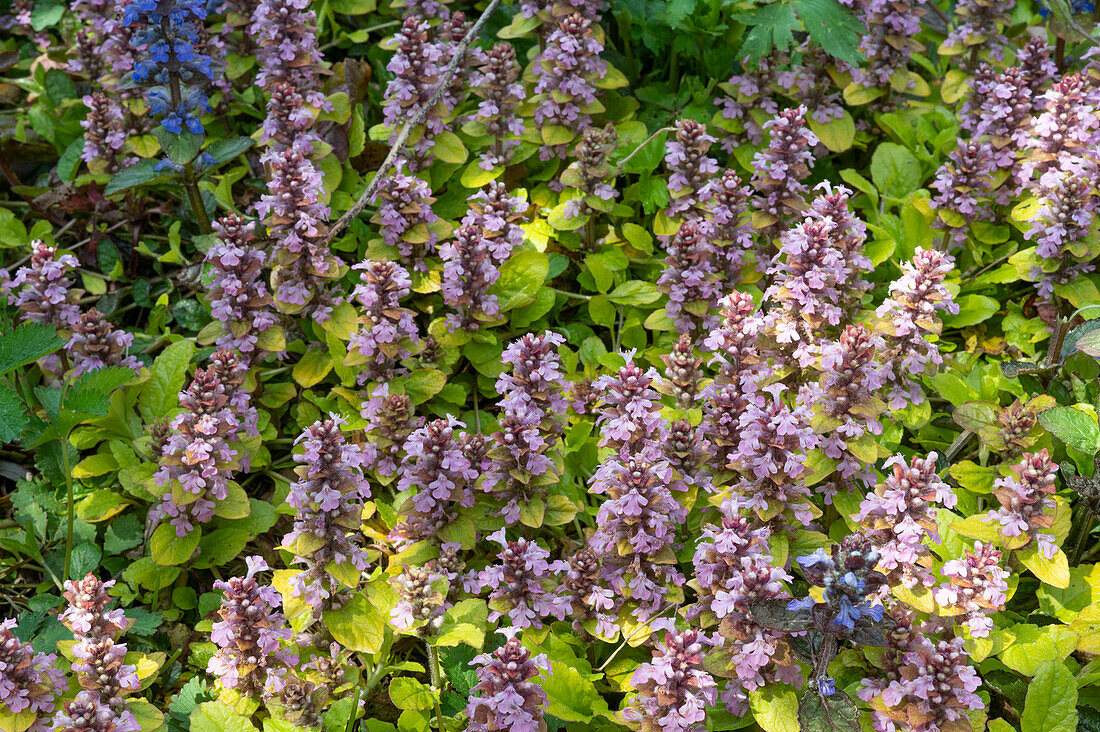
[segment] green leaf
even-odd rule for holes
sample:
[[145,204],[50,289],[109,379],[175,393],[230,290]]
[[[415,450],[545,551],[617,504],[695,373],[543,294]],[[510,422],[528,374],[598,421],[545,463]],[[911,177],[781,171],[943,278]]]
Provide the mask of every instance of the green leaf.
[[324,612],[322,617],[323,621],[335,640],[351,650],[367,653],[377,653],[381,647],[384,639],[386,622],[379,610],[373,605],[365,592],[361,591],[354,594],[351,600],[341,608]]
[[292,375],[295,381],[304,388],[309,388],[321,381],[333,369],[333,361],[332,356],[328,350],[323,348],[314,348],[307,351],[305,355],[293,366]]
[[0,336],[0,376],[37,360],[55,351],[65,343],[64,339],[57,335],[54,326],[29,321],[20,324],[13,330]]
[[946,327],[959,328],[971,326],[982,322],[988,319],[1000,309],[1000,304],[998,300],[984,295],[968,294],[955,300],[959,306],[959,313],[944,317],[943,322]]
[[0,443],[12,442],[16,440],[22,432],[28,421],[25,411],[25,406],[15,391],[6,385],[0,383]]
[[738,58],[748,57],[751,61],[757,61],[771,53],[775,49],[783,51],[790,48],[794,40],[794,32],[801,30],[793,6],[786,3],[771,3],[734,16],[733,19],[752,27],[746,35],[738,52]]
[[755,690],[749,693],[750,707],[754,717],[761,728],[766,732],[799,732],[798,709],[798,701],[794,690],[785,686],[768,685],[762,689]]
[[661,298],[661,293],[653,283],[637,280],[630,280],[616,287],[606,298],[613,303],[623,305],[633,305],[637,306],[651,304]]
[[666,6],[667,20],[668,24],[673,27],[679,26],[683,20],[694,12],[697,4],[697,0],[670,0]]
[[52,3],[40,3],[34,5],[31,12],[31,26],[34,31],[38,32],[54,26],[60,21],[64,14],[65,9],[65,5]]
[[202,530],[195,528],[183,537],[177,536],[175,527],[168,523],[162,523],[155,530],[150,540],[150,555],[157,564],[163,566],[173,566],[182,564],[190,560],[202,536]]
[[550,676],[541,680],[542,686],[548,697],[547,713],[566,722],[587,723],[595,716],[607,711],[607,703],[596,689],[592,681],[587,679],[571,664],[556,660],[551,660],[552,672]]
[[226,162],[237,157],[249,149],[255,144],[251,137],[242,137],[220,140],[212,144],[207,148],[206,152],[210,155],[219,163]]
[[409,373],[405,380],[405,389],[406,393],[414,404],[421,404],[427,401],[440,392],[447,382],[446,374],[436,369],[415,369]]
[[951,529],[962,536],[988,543],[996,541],[999,536],[998,524],[984,520],[984,515],[975,515],[951,523]]
[[109,195],[127,190],[134,187],[148,183],[168,175],[168,174],[155,169],[160,161],[153,159],[144,159],[120,171],[111,178],[104,190],[104,195]]
[[845,730],[859,732],[860,728],[858,711],[850,698],[843,692],[838,690],[829,697],[816,693],[812,679],[808,687],[803,693],[798,707],[798,716],[801,732],[841,732]]
[[501,312],[506,312],[514,308],[530,303],[535,297],[539,289],[545,281],[549,268],[549,261],[545,253],[530,249],[515,252],[500,268],[500,277],[491,290],[497,294]]
[[1067,445],[1081,452],[1091,455],[1100,451],[1100,428],[1095,417],[1075,407],[1058,406],[1047,410],[1039,414],[1039,422],[1047,430]]
[[38,715],[32,711],[23,711],[19,713],[11,713],[6,708],[0,708],[0,732],[23,732],[38,720]]
[[190,717],[190,732],[257,732],[256,728],[247,717],[239,713],[229,705],[218,702],[207,702],[192,710]]
[[1077,633],[1067,627],[1058,625],[1040,626],[1029,624],[1016,624],[1002,631],[1010,637],[1014,637],[1015,641],[998,655],[1003,663],[1012,669],[1026,676],[1033,676],[1044,661],[1060,662],[1074,651],[1078,638]]
[[865,30],[862,24],[835,0],[793,0],[793,4],[804,27],[812,40],[822,47],[825,52],[834,57],[853,65],[858,66],[865,60],[862,54],[857,50]]
[[143,385],[139,394],[138,407],[144,422],[151,423],[157,419],[165,416],[178,405],[178,394],[183,388],[189,369],[190,361],[195,350],[194,341],[185,339],[169,345],[158,356],[152,365],[150,379]]
[[910,151],[895,143],[887,142],[879,145],[875,150],[870,167],[871,177],[879,191],[888,196],[902,200],[910,193],[920,188],[922,180],[920,163]]
[[1046,660],[1039,665],[1034,678],[1028,687],[1024,710],[1020,718],[1021,732],[1075,732],[1078,720],[1077,706],[1078,694],[1077,685],[1073,675],[1061,661]]
[[823,124],[817,122],[811,117],[808,123],[811,129],[823,144],[832,152],[842,152],[851,148],[854,142],[855,132],[854,120],[849,112],[845,112],[843,116]]
[[154,129],[154,134],[160,143],[162,148],[172,162],[178,165],[185,165],[195,159],[205,139],[205,135],[201,133],[198,134],[185,130],[178,134],[171,132],[161,125]]
[[1057,550],[1053,558],[1048,559],[1041,554],[1032,546],[1027,546],[1016,551],[1017,558],[1037,577],[1044,583],[1060,589],[1065,589],[1069,587],[1070,579],[1070,572],[1066,555],[1061,549]]
[[414,679],[406,677],[398,677],[391,681],[389,687],[389,696],[396,708],[418,710],[429,709],[433,707],[437,697],[435,692],[428,686]]

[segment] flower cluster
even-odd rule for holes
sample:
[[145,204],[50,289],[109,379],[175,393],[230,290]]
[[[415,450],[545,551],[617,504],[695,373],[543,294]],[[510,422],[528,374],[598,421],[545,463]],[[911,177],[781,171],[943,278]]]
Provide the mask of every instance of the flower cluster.
[[256,46],[257,74],[254,83],[268,90],[274,100],[277,81],[289,85],[290,89],[282,88],[282,94],[293,93],[303,98],[306,104],[315,107],[324,106],[323,98],[317,89],[319,84],[318,67],[323,57],[318,47],[315,12],[310,9],[310,0],[261,0],[253,10],[249,33]]
[[520,223],[527,213],[529,206],[520,196],[510,194],[503,182],[493,181],[484,188],[473,193],[466,201],[468,209],[462,220],[462,224],[480,227],[483,237],[488,240],[489,252],[495,264],[499,265],[508,259],[512,251],[524,242],[524,233]]
[[247,405],[247,394],[241,387],[247,367],[239,363],[231,352],[219,351],[212,356],[212,365],[205,369],[197,369],[190,384],[178,397],[182,411],[171,421],[171,431],[165,442],[155,477],[158,485],[165,489],[160,505],[153,510],[156,518],[168,518],[181,538],[191,532],[195,523],[204,523],[213,518],[217,501],[227,499],[230,474],[242,465],[238,443],[250,420],[242,420],[241,405]]
[[558,596],[555,600],[555,607],[567,618],[572,618],[572,628],[584,637],[591,635],[603,637],[614,637],[618,630],[610,613],[617,604],[615,594],[603,584],[600,556],[589,547],[582,547],[572,554],[568,560],[561,560],[551,563],[550,570],[555,573],[564,575],[556,591]]
[[705,332],[713,329],[717,319],[710,313],[722,295],[722,279],[720,265],[716,260],[715,251],[708,238],[694,223],[689,222],[682,225],[667,246],[666,268],[658,280],[658,287],[670,297],[665,313],[672,319],[679,333]]
[[282,643],[291,639],[292,633],[278,609],[281,604],[280,596],[273,588],[259,584],[255,574],[270,569],[262,558],[255,556],[246,558],[248,570],[245,576],[216,581],[213,586],[225,593],[218,613],[219,619],[213,624],[211,639],[218,649],[208,663],[208,672],[216,675],[222,686],[233,689],[246,696],[254,696],[261,692],[272,677],[284,674],[287,667],[297,664],[297,655],[282,648]]
[[447,314],[448,325],[452,331],[463,329],[477,330],[481,321],[492,321],[499,315],[499,307],[496,296],[488,293],[489,288],[499,279],[499,271],[493,264],[489,240],[479,226],[463,225],[458,228],[453,239],[440,246],[440,255],[444,263],[441,287],[445,303],[456,309],[457,313]]
[[856,692],[861,699],[873,703],[873,727],[878,732],[892,732],[900,725],[915,732],[949,732],[960,728],[970,729],[966,717],[968,710],[984,709],[986,705],[974,692],[981,686],[981,679],[969,664],[962,638],[935,641],[919,633],[907,640],[904,650],[891,650],[886,657],[883,678],[863,679],[863,688]]
[[740,269],[746,255],[755,249],[754,233],[749,220],[748,204],[750,192],[735,171],[726,169],[718,179],[710,182],[713,200],[707,226],[718,255],[717,267],[730,282],[740,279]]
[[273,268],[271,279],[276,305],[283,313],[296,314],[308,310],[319,323],[329,318],[335,299],[328,290],[328,281],[340,277],[343,268],[331,252],[326,241],[329,208],[322,200],[323,190],[321,173],[299,148],[292,147],[282,150],[271,149],[261,160],[269,166],[268,191],[256,205],[257,214],[266,221],[269,233],[276,245],[271,264]]
[[808,128],[806,118],[808,111],[804,106],[784,110],[763,125],[763,129],[771,131],[769,145],[754,157],[751,183],[754,190],[753,205],[761,219],[758,231],[768,242],[777,235],[788,220],[806,208],[805,197],[808,191],[802,181],[809,176],[813,161],[812,149],[818,142],[816,135]]
[[544,654],[532,658],[514,633],[514,629],[509,628],[501,631],[508,636],[507,642],[492,653],[480,654],[471,661],[471,665],[478,665],[477,674],[479,682],[471,691],[482,694],[470,697],[466,708],[470,732],[494,732],[498,730],[509,730],[513,732],[537,732],[544,727],[543,712],[549,701],[541,686],[531,680],[539,675],[540,669],[551,674],[551,666]]
[[369,398],[364,401],[361,416],[368,422],[367,431],[367,439],[375,448],[374,463],[369,466],[380,476],[391,478],[396,475],[403,460],[405,442],[411,433],[422,426],[423,418],[415,416],[415,409],[409,397],[403,394],[390,394],[388,383],[382,383],[372,391]]
[[877,316],[884,319],[882,327],[888,343],[888,352],[883,360],[890,364],[891,372],[890,406],[897,409],[907,403],[919,404],[924,400],[923,390],[914,380],[932,367],[943,363],[938,348],[927,339],[931,335],[938,335],[942,327],[938,312],[956,314],[960,309],[943,283],[953,266],[953,258],[943,253],[918,247],[912,260],[902,265],[902,277],[891,284],[888,298],[882,303],[876,312]]
[[760,688],[769,682],[789,683],[800,677],[798,669],[790,660],[783,633],[758,625],[752,618],[751,605],[762,600],[790,598],[783,584],[792,578],[781,568],[774,566],[768,553],[769,529],[757,527],[740,511],[736,500],[727,499],[722,503],[720,525],[705,524],[693,558],[694,574],[691,585],[698,591],[698,600],[688,611],[687,616],[707,628],[718,621],[718,631],[729,659],[721,675],[730,677],[720,697],[731,713],[741,717],[747,710],[747,692]]
[[78,376],[86,372],[106,367],[117,366],[129,368],[135,372],[141,369],[142,365],[135,357],[126,355],[126,351],[133,344],[133,334],[122,330],[117,330],[97,309],[93,308],[83,313],[70,324],[71,336],[65,347],[72,366],[72,376]]
[[[427,21],[415,15],[407,15],[393,42],[396,51],[386,67],[395,77],[387,84],[383,109],[384,121],[396,134],[401,125],[427,103],[439,84],[445,64],[446,45],[431,40],[431,27]],[[418,169],[430,162],[430,151],[434,144],[432,138],[445,130],[448,118],[457,101],[449,88],[434,108],[430,110],[423,122],[424,134],[412,145],[413,155],[409,161],[410,168]]]
[[35,715],[28,732],[48,732],[53,729],[49,716],[54,712],[57,698],[67,687],[62,671],[56,667],[56,654],[36,653],[30,643],[21,642],[13,632],[16,622],[13,618],[0,622],[0,708],[10,714],[29,713]]
[[711,180],[718,171],[717,160],[708,156],[708,152],[715,139],[707,133],[704,125],[691,119],[682,119],[675,124],[675,138],[666,143],[665,163],[670,172],[668,183],[670,194],[670,202],[666,210],[669,216],[682,216],[689,222],[702,217],[712,195]]
[[979,50],[984,51],[991,57],[998,60],[1003,59],[1008,43],[1001,29],[1010,25],[1012,21],[1008,14],[1015,4],[1014,0],[960,0],[955,6],[955,13],[960,19],[943,44],[943,51],[962,54],[969,54],[969,63],[973,63]]
[[69,604],[59,617],[60,621],[73,632],[76,641],[72,648],[74,660],[72,668],[83,691],[58,714],[65,719],[60,720],[65,729],[81,730],[79,720],[92,712],[97,732],[110,732],[113,724],[114,732],[137,732],[140,728],[133,714],[126,706],[124,697],[137,690],[140,684],[135,665],[124,663],[128,647],[115,641],[132,623],[119,608],[109,611],[105,608],[112,601],[107,592],[115,581],[102,582],[91,573],[82,580],[65,582],[65,598]]
[[834,544],[829,555],[822,548],[809,555],[800,556],[797,560],[809,584],[823,588],[823,602],[819,603],[811,597],[790,601],[788,610],[806,610],[824,606],[835,626],[851,630],[866,617],[876,622],[882,619],[884,607],[872,604],[871,599],[887,582],[886,576],[874,569],[882,556],[869,540],[857,534],[846,537],[840,544]]
[[391,613],[393,625],[399,630],[407,630],[419,623],[425,623],[421,632],[438,630],[442,623],[444,614],[451,604],[448,599],[461,572],[461,564],[457,558],[458,544],[446,542],[440,546],[440,556],[420,566],[410,565],[403,566],[400,574],[393,578],[391,583],[398,597],[397,602]]
[[632,706],[624,710],[623,715],[628,722],[641,723],[642,730],[675,730],[679,732],[700,732],[706,729],[706,708],[718,701],[718,687],[713,677],[702,666],[707,647],[721,644],[697,630],[677,631],[670,620],[653,624],[666,630],[662,639],[654,648],[652,661],[639,666],[631,678],[631,684],[639,691]]
[[137,85],[151,84],[145,95],[153,115],[160,117],[163,128],[171,134],[182,134],[185,129],[193,135],[205,132],[198,115],[211,111],[205,85],[213,76],[213,59],[204,53],[202,40],[205,30],[203,26],[207,13],[207,6],[198,0],[171,0],[165,3],[154,0],[137,0],[124,6],[123,24],[138,27],[131,41],[135,49],[142,49],[143,55],[135,64],[130,76]]
[[405,442],[404,449],[407,456],[401,467],[397,487],[400,492],[416,488],[417,493],[404,501],[400,509],[407,519],[395,529],[395,536],[408,541],[427,540],[440,540],[439,532],[453,521],[459,506],[472,507],[474,498],[473,485],[479,474],[465,454],[461,437],[455,434],[456,429],[466,425],[452,417],[432,421],[412,433]]
[[496,389],[503,397],[499,405],[508,412],[534,414],[546,425],[547,431],[556,433],[560,431],[559,417],[567,410],[567,401],[563,394],[564,375],[561,370],[561,359],[556,350],[565,343],[565,338],[558,333],[547,331],[541,334],[529,333],[507,345],[502,354],[502,362],[513,366],[511,374],[503,373],[496,382]]
[[466,584],[468,591],[478,593],[487,588],[491,590],[489,597],[490,621],[494,621],[506,615],[511,625],[517,628],[542,628],[541,618],[553,615],[563,618],[557,602],[558,597],[548,591],[550,573],[549,552],[534,543],[522,538],[508,542],[504,528],[487,537],[503,547],[497,556],[501,564],[490,566],[467,579]]
[[841,478],[847,479],[857,474],[868,478],[867,465],[850,450],[850,442],[859,440],[865,435],[880,435],[883,427],[877,416],[885,409],[885,403],[878,395],[890,376],[886,367],[874,358],[886,347],[881,338],[860,325],[847,325],[839,340],[821,345],[821,374],[817,383],[807,385],[799,399],[823,420],[817,420],[817,430],[822,436],[820,446],[827,457],[838,461],[837,472]]
[[973,551],[967,551],[963,558],[946,561],[941,571],[948,580],[937,587],[933,593],[940,615],[961,615],[972,637],[987,637],[994,624],[988,615],[1002,609],[1007,599],[1007,583],[1008,573],[1000,565],[1002,553],[990,545],[976,542]]
[[704,359],[695,356],[695,344],[689,334],[681,334],[668,354],[663,354],[661,358],[666,368],[664,376],[657,388],[663,393],[672,397],[679,408],[684,409],[691,407],[698,397],[703,376]]
[[869,529],[868,535],[875,543],[880,554],[879,569],[892,581],[911,589],[918,585],[931,588],[935,581],[930,570],[932,558],[924,540],[940,541],[936,520],[937,504],[951,509],[958,501],[952,490],[937,474],[935,466],[938,455],[932,452],[925,458],[913,457],[908,464],[898,455],[883,464],[890,472],[881,484],[863,500],[855,518]]
[[662,442],[667,431],[667,424],[660,414],[660,395],[654,388],[654,383],[659,383],[660,377],[653,368],[644,369],[635,364],[633,354],[627,354],[627,363],[613,376],[605,374],[592,383],[592,387],[600,393],[600,415],[596,421],[601,429],[600,446],[614,448],[623,459],[633,456],[649,458],[659,454],[658,445]]
[[853,71],[855,82],[866,87],[881,87],[889,84],[898,72],[905,72],[907,64],[912,54],[921,52],[923,48],[914,38],[921,29],[920,20],[924,13],[922,3],[909,0],[839,0],[842,4],[852,8],[857,19],[861,21],[866,30],[858,49],[868,61]]
[[987,198],[993,187],[993,175],[997,168],[992,147],[986,141],[960,140],[957,148],[950,154],[931,185],[939,192],[930,202],[931,206],[941,212],[936,224],[946,228],[955,244],[961,244],[965,239],[971,223],[980,220],[989,220],[992,215]]
[[648,616],[657,610],[667,592],[668,585],[682,584],[683,578],[676,566],[673,550],[676,528],[686,520],[687,511],[673,498],[672,491],[675,476],[666,460],[651,462],[639,457],[625,460],[611,459],[599,468],[590,487],[590,492],[608,497],[600,506],[597,518],[597,529],[591,540],[592,549],[615,559],[604,566],[612,589],[637,601],[641,615]]
[[302,464],[294,470],[300,478],[291,488],[287,503],[296,510],[293,530],[283,538],[283,544],[294,549],[296,563],[305,565],[306,569],[291,578],[292,595],[304,598],[309,605],[317,609],[337,601],[341,586],[336,576],[346,585],[354,588],[359,575],[367,566],[366,553],[360,545],[359,527],[362,520],[363,504],[371,495],[370,487],[362,472],[362,465],[372,462],[371,451],[347,443],[339,428],[347,422],[336,415],[330,415],[329,419],[314,423],[297,438],[296,444],[302,444],[303,452],[294,456],[295,461]]
[[485,55],[484,61],[472,81],[471,91],[482,100],[472,119],[482,126],[486,134],[493,138],[493,146],[481,154],[480,167],[488,170],[507,165],[510,161],[514,150],[519,143],[517,139],[525,130],[524,119],[516,112],[527,96],[524,87],[518,80],[520,72],[514,47],[505,41],[493,46]]
[[[608,212],[619,194],[608,181],[614,174],[607,158],[615,149],[618,139],[618,133],[610,122],[602,128],[590,127],[581,132],[581,138],[573,152],[574,161],[563,171],[559,182],[567,189],[572,189],[568,195],[575,196],[566,200],[563,212],[567,217],[576,218],[595,215],[599,212]],[[586,241],[588,248],[596,249],[596,241]]]
[[119,154],[126,141],[127,133],[122,109],[118,102],[102,92],[97,91],[83,97],[83,102],[89,111],[81,126],[84,130],[84,145],[80,156],[92,172],[116,173],[120,166]]
[[985,516],[987,520],[998,522],[1007,548],[1017,549],[1027,545],[1034,539],[1039,553],[1048,559],[1052,558],[1058,550],[1052,530],[1054,522],[1055,503],[1051,497],[1055,490],[1055,480],[1058,467],[1053,461],[1047,451],[1043,449],[1037,453],[1025,453],[1019,463],[1011,467],[1012,475],[995,481],[994,494],[1002,507],[990,512]]
[[790,514],[796,521],[807,523],[812,519],[812,509],[808,500],[809,490],[800,478],[806,472],[805,455],[818,444],[819,439],[810,426],[810,411],[802,406],[789,407],[781,396],[785,386],[777,383],[762,388],[772,398],[763,400],[763,404],[749,403],[739,420],[740,436],[737,448],[729,466],[741,473],[741,479],[733,488],[744,500],[742,504],[763,514],[776,509]]
[[217,347],[238,350],[244,359],[256,354],[259,337],[275,325],[275,315],[269,310],[272,300],[263,279],[264,252],[252,245],[255,235],[255,222],[245,222],[239,216],[231,213],[212,223],[216,234],[215,244],[208,250],[205,261],[212,268],[209,295],[212,317],[222,323],[222,332],[216,340]]
[[380,226],[384,243],[397,249],[405,266],[415,272],[426,272],[428,268],[426,258],[436,252],[438,235],[430,226],[439,219],[432,210],[431,205],[434,201],[429,186],[424,180],[402,172],[403,161],[398,161],[393,170],[381,184],[378,193],[378,211],[371,221]]
[[407,271],[394,262],[378,259],[365,261],[353,267],[361,272],[361,282],[353,292],[353,299],[360,304],[360,328],[351,338],[350,345],[354,346],[361,359],[362,370],[359,376],[360,381],[385,378],[393,374],[401,361],[410,355],[410,348],[419,342],[418,330],[411,310],[401,307],[400,300],[410,293],[411,281]]
[[18,269],[10,280],[6,270],[0,270],[0,290],[7,294],[7,303],[20,309],[20,320],[45,323],[67,331],[78,318],[80,311],[75,302],[80,293],[73,289],[74,281],[68,271],[79,266],[78,260],[71,253],[58,256],[55,248],[37,240],[32,243],[32,253],[28,264]]
[[597,100],[594,80],[601,79],[607,74],[607,64],[600,57],[604,45],[593,35],[591,19],[575,12],[561,19],[557,27],[546,40],[545,49],[535,62],[535,102],[534,121],[543,132],[545,140],[549,129],[564,128],[564,142],[548,142],[540,148],[540,159],[547,160],[555,156],[564,158],[568,151],[568,141],[590,125],[589,110]]

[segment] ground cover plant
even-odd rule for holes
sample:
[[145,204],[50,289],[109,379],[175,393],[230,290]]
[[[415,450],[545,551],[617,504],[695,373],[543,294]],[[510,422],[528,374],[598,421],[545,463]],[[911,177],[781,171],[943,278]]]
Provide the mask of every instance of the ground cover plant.
[[0,726],[2,732],[216,732],[503,730],[1064,732],[1100,730],[1100,422],[1100,54],[1100,10],[1091,3],[996,0],[515,0],[10,0],[0,32]]

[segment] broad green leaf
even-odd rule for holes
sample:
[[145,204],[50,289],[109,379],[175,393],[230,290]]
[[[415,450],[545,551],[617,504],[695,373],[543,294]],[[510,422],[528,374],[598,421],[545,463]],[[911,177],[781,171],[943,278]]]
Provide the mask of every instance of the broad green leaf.
[[1078,694],[1077,685],[1073,675],[1061,661],[1046,660],[1039,665],[1034,678],[1028,686],[1025,706],[1020,718],[1021,732],[1076,732],[1078,719],[1077,706]]
[[810,128],[823,144],[832,152],[842,152],[852,147],[855,136],[855,127],[854,120],[849,112],[845,112],[843,116],[823,124],[816,122],[812,117],[808,120]]
[[162,125],[155,128],[153,132],[159,141],[163,150],[172,162],[178,165],[185,165],[195,159],[205,139],[205,135],[201,133],[196,134],[185,129],[179,134],[170,132]]
[[182,537],[177,536],[175,527],[168,523],[162,523],[157,528],[150,539],[149,548],[153,561],[162,566],[174,566],[183,564],[191,558],[202,536],[202,530],[196,527]]
[[749,703],[754,717],[761,728],[766,732],[799,732],[798,711],[798,700],[794,690],[785,686],[770,685],[763,688],[749,693]]
[[811,680],[810,687],[803,691],[798,710],[798,716],[801,732],[860,732],[859,713],[852,701],[845,693],[839,690],[828,696],[823,696],[816,692]]
[[101,489],[95,491],[81,500],[77,505],[76,510],[77,515],[82,521],[93,523],[106,520],[113,517],[125,509],[130,504],[124,497],[110,490]]
[[549,268],[549,261],[545,253],[530,249],[514,253],[500,268],[500,277],[491,290],[497,294],[501,312],[506,312],[514,308],[530,303],[535,297],[539,289],[545,281]]
[[26,365],[55,351],[65,343],[64,339],[57,335],[54,326],[29,321],[20,324],[13,330],[0,336],[0,375],[4,374]]
[[1091,455],[1100,451],[1100,429],[1096,417],[1076,407],[1059,406],[1047,410],[1039,414],[1039,422],[1047,430],[1066,444],[1081,452]]
[[391,681],[389,687],[389,695],[392,702],[398,709],[409,710],[421,710],[433,708],[437,697],[436,693],[428,686],[414,679],[406,677],[398,677]]
[[619,285],[607,295],[609,301],[616,304],[640,306],[654,303],[661,297],[661,293],[653,283],[638,280],[630,280]]
[[365,591],[355,592],[350,601],[340,608],[324,612],[322,617],[323,621],[335,640],[351,650],[367,653],[377,653],[384,641],[386,621],[380,613],[379,609],[372,604]]
[[1005,629],[1015,637],[1015,641],[998,655],[1003,663],[1018,672],[1026,676],[1033,676],[1044,661],[1060,662],[1066,658],[1074,651],[1077,641],[1077,634],[1068,628],[1058,625],[1040,626],[1029,624],[1017,624]]
[[872,179],[879,191],[888,196],[899,199],[905,198],[908,194],[920,188],[922,180],[920,163],[910,151],[895,143],[887,142],[879,145],[873,154],[870,169]]
[[987,543],[995,542],[1000,535],[997,522],[985,521],[984,515],[974,515],[962,520],[956,521],[951,524],[951,529],[960,535]]
[[333,369],[333,362],[332,357],[328,350],[323,348],[312,348],[295,364],[292,370],[292,375],[295,381],[304,388],[309,388],[321,381]]
[[219,140],[208,147],[206,153],[210,155],[219,163],[225,162],[237,157],[249,149],[255,144],[251,137],[241,137]]
[[583,677],[573,665],[556,660],[551,660],[552,672],[549,677],[541,680],[542,686],[548,697],[549,701],[546,712],[566,722],[583,723],[589,722],[595,716],[607,711],[607,703],[595,688],[593,682]]
[[404,381],[406,393],[414,404],[421,404],[427,401],[437,394],[445,386],[447,381],[446,376],[443,372],[436,369],[417,369],[410,372]]
[[732,17],[734,19],[752,28],[746,35],[737,53],[737,57],[745,57],[754,62],[768,55],[775,49],[784,51],[790,48],[794,40],[794,32],[799,31],[800,27],[793,5],[786,3],[769,3]]
[[1030,570],[1043,582],[1057,588],[1064,589],[1069,588],[1070,578],[1070,572],[1066,555],[1061,549],[1057,550],[1053,558],[1048,559],[1038,552],[1034,547],[1030,545],[1016,551],[1016,555],[1022,564]]
[[998,300],[984,295],[969,294],[958,298],[959,313],[946,316],[943,320],[945,327],[962,328],[978,324],[987,320],[1001,308]]
[[834,0],[793,0],[793,4],[804,27],[811,39],[830,55],[853,65],[859,66],[864,60],[863,55],[857,50],[865,30],[862,24],[853,17],[851,13]]
[[184,339],[167,346],[154,361],[150,369],[151,373],[150,379],[143,385],[139,394],[138,407],[144,422],[151,423],[157,419],[165,416],[178,405],[178,394],[183,389],[188,373],[191,358],[196,348],[192,340]]
[[104,190],[104,195],[109,195],[127,190],[131,188],[151,182],[163,177],[167,177],[168,173],[156,170],[159,161],[152,159],[143,159],[132,165],[123,169],[112,177]]
[[6,708],[0,708],[0,732],[23,732],[38,720],[38,716],[35,712],[29,711],[23,711],[19,713],[8,712]]
[[28,422],[25,406],[14,390],[4,384],[0,384],[0,443],[13,442],[19,437]]
[[218,702],[206,702],[194,709],[190,716],[190,728],[192,732],[257,732],[256,728],[248,718],[226,704]]

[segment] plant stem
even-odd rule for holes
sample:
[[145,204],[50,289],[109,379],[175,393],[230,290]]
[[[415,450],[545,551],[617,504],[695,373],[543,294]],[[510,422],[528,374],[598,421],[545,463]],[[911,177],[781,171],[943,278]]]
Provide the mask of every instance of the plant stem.
[[200,233],[205,234],[211,233],[211,225],[205,209],[201,193],[195,180],[193,164],[189,162],[184,165],[183,176],[184,186]]
[[441,675],[438,654],[434,646],[429,643],[426,644],[429,659],[431,683],[432,688],[435,693],[434,700],[437,728],[440,732],[444,729],[443,724],[443,717],[440,700],[442,692]]
[[63,574],[63,579],[70,580],[70,572],[74,525],[74,494],[72,474],[68,452],[69,440],[69,434],[65,433],[61,442],[62,461],[67,490],[67,524],[65,558]]

